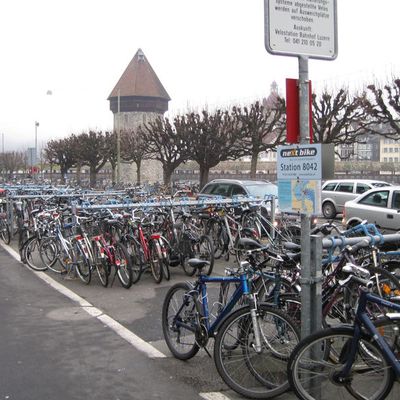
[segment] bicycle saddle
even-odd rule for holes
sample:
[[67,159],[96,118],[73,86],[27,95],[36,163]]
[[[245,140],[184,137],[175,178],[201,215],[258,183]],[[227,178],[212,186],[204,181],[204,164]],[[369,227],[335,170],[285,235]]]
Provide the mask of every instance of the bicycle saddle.
[[210,262],[206,260],[204,260],[193,258],[194,259],[189,259],[188,262],[189,266],[191,267],[199,270],[208,265],[210,265]]

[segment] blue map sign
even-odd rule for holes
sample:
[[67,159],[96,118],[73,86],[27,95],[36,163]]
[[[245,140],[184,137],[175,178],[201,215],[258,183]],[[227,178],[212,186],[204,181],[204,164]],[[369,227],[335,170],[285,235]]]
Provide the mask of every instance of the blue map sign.
[[312,144],[308,145],[301,145],[279,146],[277,150],[277,166],[279,207],[282,211],[298,212],[309,215],[316,215],[321,213],[321,182],[322,172],[321,149],[321,144]]

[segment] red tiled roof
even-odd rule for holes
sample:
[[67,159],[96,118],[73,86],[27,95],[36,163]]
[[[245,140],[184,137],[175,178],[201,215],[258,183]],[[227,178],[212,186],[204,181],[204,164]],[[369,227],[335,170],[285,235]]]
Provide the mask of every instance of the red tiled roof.
[[161,83],[141,49],[139,49],[136,53],[112,91],[108,98],[108,100],[113,97],[118,97],[118,88],[120,91],[120,96],[132,96],[155,97],[170,100],[170,97]]

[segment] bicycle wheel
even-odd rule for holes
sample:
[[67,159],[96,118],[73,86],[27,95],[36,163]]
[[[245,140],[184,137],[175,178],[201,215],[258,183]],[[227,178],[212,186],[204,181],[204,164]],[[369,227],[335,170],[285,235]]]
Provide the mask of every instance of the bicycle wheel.
[[140,279],[142,273],[143,267],[143,258],[140,253],[140,245],[132,238],[127,239],[123,243],[126,248],[128,254],[130,259],[131,264],[132,276],[132,284],[137,283]]
[[354,335],[354,327],[337,327],[320,331],[307,337],[300,342],[293,351],[288,362],[288,376],[292,389],[299,399],[309,400],[316,399],[322,400],[327,399],[363,399],[374,400],[385,399],[392,388],[394,381],[394,376],[381,351],[373,341],[370,335],[362,334],[355,359],[348,378],[339,383],[335,374],[341,371],[350,352],[351,341]]
[[199,326],[195,303],[195,299],[191,293],[192,287],[187,283],[177,283],[170,288],[163,302],[162,315],[162,325],[164,337],[167,345],[174,357],[181,360],[187,360],[196,355],[199,350],[195,333]]
[[52,267],[57,262],[59,253],[59,247],[57,243],[57,239],[54,237],[50,237],[42,240],[39,247],[39,251],[40,257],[43,263],[47,268]]
[[382,268],[389,271],[390,272],[395,275],[395,276],[398,280],[400,277],[400,260],[390,260],[390,259],[385,261],[379,266]]
[[291,351],[299,341],[300,334],[295,323],[280,311],[260,303],[257,312],[257,319],[261,335],[262,349],[260,353],[256,352],[254,346],[254,329],[249,308],[245,307],[233,312],[225,319],[216,336],[214,347],[214,358],[217,369],[223,380],[231,389],[244,396],[257,399],[276,396],[286,391],[289,387],[286,370],[286,364]]
[[101,283],[103,287],[107,287],[108,286],[109,276],[109,272],[110,268],[109,265],[108,258],[105,253],[102,255],[100,250],[96,243],[95,245],[94,243],[93,250],[93,254],[94,262],[97,274]]
[[391,317],[383,316],[374,321],[373,322],[375,326],[391,348],[393,352],[397,355],[397,359],[400,359],[400,318],[392,316]]
[[184,245],[185,252],[184,253],[184,259],[182,265],[185,273],[189,276],[193,276],[197,269],[189,265],[188,260],[192,258],[196,258],[208,261],[209,265],[204,267],[201,271],[205,274],[210,275],[212,272],[214,264],[214,258],[213,243],[211,239],[208,235],[203,235],[198,238],[186,238]]
[[219,259],[222,255],[228,246],[229,238],[225,228],[221,224],[217,223],[213,223],[207,228],[207,233],[211,238],[213,245],[214,251],[214,255],[215,259]]
[[129,289],[132,285],[133,281],[132,266],[129,254],[126,248],[121,242],[116,243],[114,248],[115,254],[114,256],[115,266],[117,269],[117,275],[119,280],[121,284],[124,288]]
[[91,279],[92,268],[88,259],[83,249],[81,244],[79,242],[75,242],[74,247],[74,253],[73,251],[74,258],[73,263],[76,269],[77,274],[81,281],[87,285],[90,283]]
[[56,241],[56,244],[59,248],[58,259],[58,263],[56,263],[52,266],[48,267],[53,271],[59,273],[67,273],[73,271],[73,261],[75,257],[74,250],[73,246],[69,240],[65,240],[63,245],[58,241]]
[[371,273],[371,279],[375,284],[373,291],[380,296],[389,298],[400,294],[400,282],[398,278],[392,273],[385,269],[379,267],[375,267],[371,265],[366,267]]
[[163,277],[164,278],[168,281],[170,280],[171,276],[169,267],[168,260],[163,258],[161,261],[162,265],[162,269]]
[[256,233],[255,231],[249,228],[243,228],[237,235],[234,242],[234,248],[233,248],[236,260],[239,265],[241,263],[240,262],[245,260],[245,253],[246,249],[243,247],[239,246],[238,241],[242,238],[248,238],[260,243]]
[[39,239],[35,236],[27,240],[24,245],[22,250],[23,254],[23,257],[30,268],[36,271],[43,271],[47,270],[47,266],[43,263],[40,257],[40,252],[39,250],[40,246]]
[[10,229],[6,221],[2,220],[0,223],[0,236],[4,243],[8,245],[10,244],[11,237],[10,230]]
[[208,261],[209,265],[203,268],[202,272],[207,275],[209,275],[212,273],[214,265],[214,254],[213,243],[211,239],[208,235],[202,235],[197,243],[195,243],[195,258]]

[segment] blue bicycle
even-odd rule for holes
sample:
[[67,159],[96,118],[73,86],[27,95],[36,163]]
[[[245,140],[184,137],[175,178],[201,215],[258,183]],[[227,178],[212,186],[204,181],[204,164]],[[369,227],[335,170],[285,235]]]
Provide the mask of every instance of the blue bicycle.
[[[289,386],[286,374],[286,363],[291,351],[299,340],[300,335],[296,323],[279,310],[266,304],[257,302],[257,294],[251,291],[251,270],[248,262],[242,262],[238,269],[229,269],[229,276],[208,276],[202,273],[202,268],[207,267],[208,261],[193,259],[188,261],[197,273],[197,280],[192,283],[177,283],[170,288],[164,301],[162,315],[162,324],[165,340],[172,354],[178,359],[187,360],[196,355],[200,348],[206,349],[209,338],[215,338],[214,349],[214,360],[219,373],[227,385],[240,394],[252,398],[265,398],[275,396],[287,390]],[[237,284],[236,288],[226,303],[215,303],[212,312],[209,305],[209,292],[207,288],[209,283],[218,283],[223,287],[228,283]],[[238,304],[243,305],[235,310]]]
[[[385,399],[391,391],[395,381],[400,379],[400,305],[383,299],[371,293],[365,288],[361,288],[354,326],[341,326],[320,331],[305,338],[296,347],[290,357],[288,364],[288,373],[289,381],[293,390],[299,399],[357,399],[374,400]],[[397,310],[397,313],[387,313],[377,320],[372,321],[369,316],[367,310],[372,303],[387,309]]]

